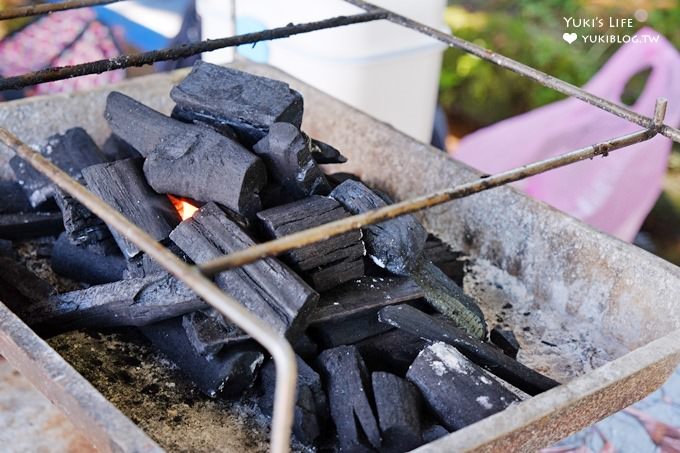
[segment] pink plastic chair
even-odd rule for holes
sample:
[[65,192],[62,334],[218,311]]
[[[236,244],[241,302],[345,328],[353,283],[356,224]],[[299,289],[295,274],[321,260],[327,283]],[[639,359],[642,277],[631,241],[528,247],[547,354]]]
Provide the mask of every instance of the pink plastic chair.
[[[660,194],[672,142],[660,136],[651,140],[614,152],[606,158],[596,158],[545,173],[517,183],[516,186],[528,194],[578,218],[603,231],[628,241],[633,239]],[[501,122],[466,136],[455,151],[454,157],[478,169],[491,174],[639,130],[638,126],[576,99],[567,99]],[[590,92],[619,104],[626,84],[633,75],[650,67],[651,72],[643,91],[631,109],[642,114],[652,117],[656,99],[662,96],[668,98],[669,102],[665,123],[674,126],[680,124],[680,55],[670,43],[651,28],[643,28],[636,35],[659,36],[656,43],[629,43],[621,47],[584,88]]]

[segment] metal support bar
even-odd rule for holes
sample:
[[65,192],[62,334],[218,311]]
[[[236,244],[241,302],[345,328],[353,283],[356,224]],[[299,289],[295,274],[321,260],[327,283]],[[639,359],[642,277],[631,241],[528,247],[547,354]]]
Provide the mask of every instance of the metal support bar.
[[[564,94],[578,99],[648,129],[655,127],[652,118],[646,117],[620,105],[590,93],[569,83],[507,57],[455,36],[444,33],[434,28],[362,0],[343,0],[346,2],[356,6],[368,12],[378,12],[386,15],[386,20],[431,37],[451,47],[459,49],[533,80],[544,86]],[[663,125],[657,129],[659,133],[671,139],[676,142],[680,143],[680,130],[667,125]]]
[[[266,257],[275,256],[308,245],[369,225],[374,224],[425,209],[524,179],[544,172],[598,156],[606,156],[612,151],[651,139],[658,134],[654,126],[652,128],[625,135],[551,158],[526,165],[450,188],[335,221],[253,246],[215,259],[198,266],[205,275],[213,275],[225,270],[245,265]],[[657,100],[653,124],[662,124],[666,109],[667,101],[663,97]]]
[[257,32],[212,40],[206,40],[191,44],[186,44],[178,47],[120,56],[114,58],[94,61],[80,64],[45,69],[8,78],[0,79],[0,91],[11,89],[18,89],[28,86],[76,77],[92,74],[97,74],[113,70],[146,65],[161,61],[182,59],[202,53],[224,48],[289,37],[294,35],[353,24],[368,22],[385,18],[385,13],[370,12],[348,16],[340,16],[319,21],[300,24],[290,24],[286,26]]
[[57,3],[47,3],[13,8],[2,11],[0,11],[0,20],[5,20],[24,17],[28,17],[38,15],[67,10],[101,5],[119,2],[120,0],[73,0]]
[[276,367],[276,387],[271,439],[271,451],[279,453],[284,453],[290,451],[290,444],[296,391],[297,375],[295,355],[288,341],[237,301],[225,293],[193,266],[188,265],[154,239],[67,174],[4,128],[0,128],[0,142],[4,144],[38,171],[47,177],[57,186],[79,201],[108,225],[118,231],[165,268],[169,272],[187,285],[208,303],[240,327],[254,339],[267,349],[274,359]]

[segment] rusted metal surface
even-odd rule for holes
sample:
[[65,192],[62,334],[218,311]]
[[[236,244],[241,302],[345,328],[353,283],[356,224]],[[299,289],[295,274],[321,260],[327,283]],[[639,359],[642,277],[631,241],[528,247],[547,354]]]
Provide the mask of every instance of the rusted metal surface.
[[47,3],[13,8],[0,11],[0,20],[15,19],[13,18],[27,17],[72,9],[102,5],[119,2],[123,0],[72,0],[56,3]]
[[[579,323],[598,336],[585,336],[573,344],[576,352],[602,351],[593,365],[570,356],[550,355],[531,336],[521,337],[526,354],[521,358],[552,377],[570,382],[502,413],[452,434],[430,446],[453,452],[499,444],[514,449],[528,449],[549,444],[625,406],[655,389],[668,376],[679,360],[680,307],[672,302],[680,298],[680,270],[638,249],[597,232],[582,223],[530,199],[506,186],[424,211],[419,214],[429,230],[467,254],[477,263],[487,263],[523,287],[520,297],[527,298],[537,314],[531,329],[548,336],[553,325],[569,333]],[[337,146],[350,160],[342,169],[355,172],[374,185],[401,199],[436,192],[450,186],[477,180],[480,175],[444,155],[269,67],[246,64],[243,69],[289,82],[306,97],[305,129],[313,136]],[[101,144],[110,132],[101,116],[108,89],[86,93],[31,99],[0,105],[0,125],[9,128],[27,143],[39,143],[50,135],[80,124]],[[166,113],[173,107],[166,93],[187,72],[146,77],[121,84],[120,90]],[[480,292],[484,310],[498,303]],[[500,300],[509,295],[508,291],[498,291]],[[494,274],[484,277],[493,285]]]

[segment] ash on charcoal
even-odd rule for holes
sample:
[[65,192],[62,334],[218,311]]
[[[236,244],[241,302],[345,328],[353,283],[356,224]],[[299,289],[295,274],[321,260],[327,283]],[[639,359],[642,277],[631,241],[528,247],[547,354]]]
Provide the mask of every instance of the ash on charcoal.
[[251,146],[264,137],[269,127],[276,122],[287,122],[300,129],[303,112],[303,97],[283,82],[224,67],[197,61],[190,74],[179,84],[171,90],[170,96],[176,102],[178,111],[174,114],[190,120],[196,119],[217,126],[228,125],[238,132],[240,138],[247,146]]
[[227,138],[208,127],[184,123],[168,117],[120,93],[113,92],[108,95],[105,116],[114,132],[146,157],[144,172],[150,186],[158,192],[182,196],[204,202],[217,202],[247,218],[255,214],[262,207],[258,194],[266,183],[266,169],[261,160],[237,142]]
[[[350,232],[304,247],[292,251],[284,255],[282,259],[298,272],[319,292],[326,291],[342,283],[361,277],[364,273],[363,259],[365,252],[361,230]],[[260,211],[257,216],[270,238],[280,237],[350,216],[339,203],[331,198],[319,196],[311,196],[295,202]]]
[[[90,190],[131,221],[158,241],[166,239],[171,231],[180,221],[179,215],[170,202],[168,198],[155,192],[147,183],[141,168],[142,164],[141,159],[127,159],[109,163],[91,166],[83,170],[83,175]],[[124,255],[128,258],[133,257],[139,253],[140,249],[115,229],[111,229],[111,233]]]
[[517,397],[494,380],[487,377],[485,372],[467,359],[455,347],[439,342],[426,347],[418,356],[407,372],[407,378],[419,388],[427,404],[438,416],[446,428],[450,430],[460,429],[504,409],[512,403],[518,401]]
[[54,244],[51,256],[51,264],[55,273],[71,279],[90,284],[99,284],[115,282],[122,279],[127,266],[126,260],[120,253],[108,255],[96,253],[85,247],[80,247],[71,243],[68,237],[63,232]]
[[[307,317],[318,303],[318,294],[290,269],[275,258],[267,258],[245,266],[220,273],[216,278],[216,283],[252,312],[266,322],[275,330],[290,340],[296,339],[303,333],[307,323]],[[196,212],[193,217],[182,222],[169,236],[195,263],[201,263],[225,254],[246,248],[255,244],[248,234],[213,203],[208,203]]]
[[[39,149],[41,155],[74,178],[78,179],[83,169],[92,165],[104,163],[107,159],[84,129],[78,127],[67,130],[64,134],[57,134],[48,138],[46,144]],[[54,195],[54,187],[48,178],[40,173],[18,156],[14,156],[10,161],[10,165],[14,172],[17,180],[21,185],[30,202],[31,206],[36,207],[45,202]]]
[[374,372],[372,376],[372,386],[382,439],[382,445],[380,451],[389,452],[400,452],[409,451],[423,444],[421,432],[421,396],[419,390],[411,383],[395,375],[384,372]]

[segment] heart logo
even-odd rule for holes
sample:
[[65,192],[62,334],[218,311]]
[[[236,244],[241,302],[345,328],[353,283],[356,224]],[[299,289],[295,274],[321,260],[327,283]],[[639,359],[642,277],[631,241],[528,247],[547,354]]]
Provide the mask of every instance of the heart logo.
[[563,36],[564,41],[565,41],[570,44],[572,44],[577,38],[577,34],[575,33],[564,33]]

